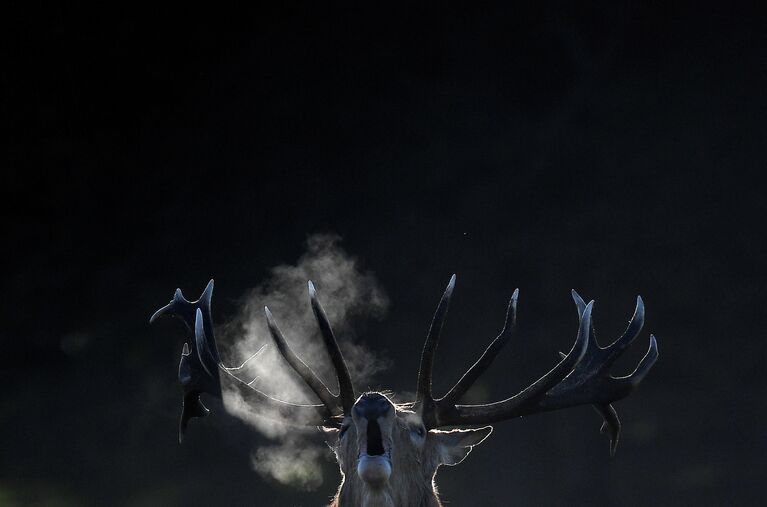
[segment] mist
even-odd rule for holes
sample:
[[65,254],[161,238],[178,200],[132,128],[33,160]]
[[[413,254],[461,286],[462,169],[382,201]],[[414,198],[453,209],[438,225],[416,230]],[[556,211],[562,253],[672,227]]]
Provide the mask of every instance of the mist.
[[[323,381],[333,392],[338,393],[337,381],[309,303],[307,283],[310,279],[315,284],[319,298],[328,316],[356,386],[369,386],[377,374],[387,368],[389,361],[385,357],[375,354],[357,340],[355,329],[368,318],[381,319],[387,311],[388,299],[372,272],[363,269],[356,258],[347,253],[341,246],[341,237],[330,234],[315,234],[308,237],[305,251],[294,264],[284,264],[272,268],[267,279],[246,293],[235,316],[217,330],[223,342],[229,345],[223,361],[227,366],[244,365],[236,374],[257,389],[281,400],[297,403],[320,403],[287,364],[273,345],[263,309],[268,306],[291,348]],[[252,450],[252,468],[261,475],[304,490],[316,489],[323,481],[319,460],[328,455],[320,434],[310,427],[301,429],[303,421],[282,420],[275,414],[265,414],[262,408],[248,406],[234,390],[224,393],[224,404],[228,411],[254,428],[274,443]]]

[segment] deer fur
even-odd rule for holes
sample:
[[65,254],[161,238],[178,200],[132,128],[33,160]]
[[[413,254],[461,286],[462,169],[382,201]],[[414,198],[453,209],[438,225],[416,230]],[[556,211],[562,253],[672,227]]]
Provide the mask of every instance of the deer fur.
[[[329,507],[442,507],[434,480],[440,465],[457,465],[470,453],[473,446],[482,442],[492,431],[491,426],[478,429],[443,431],[439,430],[426,431],[420,416],[415,412],[392,405],[396,408],[392,412],[390,424],[381,424],[388,429],[382,431],[384,440],[388,439],[391,457],[391,475],[384,484],[370,484],[363,480],[358,473],[357,466],[360,454],[360,435],[365,432],[366,421],[351,417],[345,418],[342,429],[325,429],[327,443],[335,453],[343,480],[336,495]],[[366,393],[382,396],[380,393]]]

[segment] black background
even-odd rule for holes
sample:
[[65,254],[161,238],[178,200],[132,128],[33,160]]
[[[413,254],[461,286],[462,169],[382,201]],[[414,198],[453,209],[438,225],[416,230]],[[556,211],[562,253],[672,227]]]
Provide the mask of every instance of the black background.
[[238,298],[278,264],[296,261],[309,234],[325,231],[343,236],[343,246],[375,274],[392,301],[387,318],[364,326],[364,342],[394,361],[380,387],[413,390],[420,348],[434,307],[450,273],[458,273],[458,285],[437,363],[437,387],[444,390],[497,332],[510,291],[520,286],[520,332],[482,384],[494,398],[505,397],[545,370],[574,337],[577,320],[568,289],[596,299],[595,319],[604,340],[621,333],[639,292],[648,306],[645,332],[615,371],[629,371],[644,352],[649,330],[659,337],[660,359],[638,392],[618,405],[625,429],[616,458],[609,457],[597,416],[587,407],[506,422],[459,467],[441,470],[437,480],[447,505],[758,505],[767,439],[764,429],[764,189],[757,176],[764,167],[767,61],[764,18],[754,9],[689,4],[601,5],[402,6],[376,2],[359,7],[282,3],[279,8],[152,7],[69,4],[5,8],[2,65],[3,223],[2,378],[0,413],[0,505],[318,505],[334,492],[338,476],[330,462],[322,490],[306,493],[266,481],[251,470],[249,455],[260,438],[212,403],[216,416],[195,424],[185,445],[175,442],[180,398],[175,372],[183,333],[173,322],[149,327],[146,318],[180,286],[193,296],[215,275],[217,321],[233,314]]

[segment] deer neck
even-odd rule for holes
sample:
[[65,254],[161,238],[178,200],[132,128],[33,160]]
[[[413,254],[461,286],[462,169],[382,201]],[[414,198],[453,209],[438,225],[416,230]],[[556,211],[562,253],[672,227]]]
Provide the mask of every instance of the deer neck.
[[399,481],[395,480],[380,488],[372,488],[363,483],[356,475],[344,480],[334,501],[330,507],[442,507],[434,489],[431,484],[421,484],[417,481]]

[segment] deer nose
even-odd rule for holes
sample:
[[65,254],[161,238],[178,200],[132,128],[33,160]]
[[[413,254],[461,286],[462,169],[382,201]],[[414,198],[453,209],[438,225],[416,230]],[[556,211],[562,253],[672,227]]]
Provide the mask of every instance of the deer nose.
[[363,417],[369,421],[374,421],[381,417],[386,416],[393,408],[392,403],[384,396],[378,393],[364,393],[356,402],[353,409],[355,413],[358,417]]

